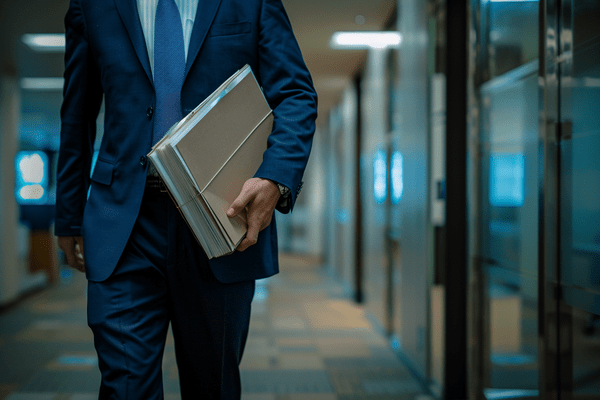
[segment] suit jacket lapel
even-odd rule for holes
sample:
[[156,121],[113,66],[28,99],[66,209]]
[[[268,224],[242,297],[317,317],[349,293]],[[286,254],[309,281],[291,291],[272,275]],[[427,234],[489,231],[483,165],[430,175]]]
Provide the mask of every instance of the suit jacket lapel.
[[143,31],[140,23],[136,0],[115,0],[116,6],[129,35],[137,55],[150,81],[153,82],[151,69]]
[[199,0],[197,11],[189,46],[184,79],[187,75],[206,37],[206,35],[213,21],[220,4],[222,0]]

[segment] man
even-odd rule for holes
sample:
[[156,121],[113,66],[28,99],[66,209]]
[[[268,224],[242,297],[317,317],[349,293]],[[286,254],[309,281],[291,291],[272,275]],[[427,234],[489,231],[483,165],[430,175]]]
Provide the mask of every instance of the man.
[[[278,273],[276,230],[273,215],[275,207],[286,213],[293,208],[310,150],[316,115],[316,93],[280,0],[72,0],[65,19],[66,38],[64,102],[61,111],[61,143],[58,168],[56,235],[70,265],[86,273],[88,280],[88,322],[93,331],[102,377],[100,399],[162,399],[161,362],[169,321],[173,331],[183,399],[240,398],[239,366],[247,335],[255,280]],[[195,107],[234,72],[249,63],[274,113],[274,125],[259,171],[245,185],[227,213],[232,217],[246,207],[248,212],[248,234],[235,253],[208,261],[145,157],[169,126]],[[91,180],[90,172],[97,117],[103,96],[105,103],[105,129]]]

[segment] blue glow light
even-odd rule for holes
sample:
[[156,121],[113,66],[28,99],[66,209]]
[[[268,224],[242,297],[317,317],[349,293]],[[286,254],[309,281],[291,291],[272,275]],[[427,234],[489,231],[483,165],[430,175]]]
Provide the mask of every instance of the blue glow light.
[[392,203],[395,205],[399,203],[402,198],[403,192],[403,158],[402,154],[398,151],[394,151],[391,158],[391,181]]
[[[90,178],[92,175],[96,165],[99,153],[99,150],[95,150],[92,156],[92,159],[90,171]],[[91,192],[91,184],[88,188],[87,196],[88,200]]]
[[97,357],[92,355],[88,356],[80,355],[62,355],[57,359],[57,363],[61,365],[80,366],[88,366],[92,367],[97,365],[98,361]]
[[513,366],[532,365],[537,362],[537,358],[533,355],[521,354],[491,354],[491,360],[493,364],[501,366]]
[[531,390],[509,389],[484,389],[484,395],[486,399],[490,400],[511,399],[529,397],[535,397],[539,396],[539,390]]
[[22,151],[16,154],[15,163],[15,195],[16,201],[20,204],[45,204],[47,200],[48,184],[48,157],[44,152],[38,151]]
[[350,214],[348,210],[343,208],[341,208],[337,210],[336,215],[336,220],[341,224],[346,224],[350,222]]
[[523,205],[524,200],[525,156],[521,153],[515,153],[511,154],[507,153],[497,153],[490,156],[490,182],[489,193],[490,205],[498,207],[519,207]]
[[90,177],[92,176],[95,166],[96,165],[99,153],[99,150],[96,150],[93,152],[91,165],[90,172]]
[[374,194],[375,200],[377,204],[383,204],[387,197],[387,175],[386,154],[384,150],[380,150],[376,152],[373,162],[374,179],[373,183],[374,187]]

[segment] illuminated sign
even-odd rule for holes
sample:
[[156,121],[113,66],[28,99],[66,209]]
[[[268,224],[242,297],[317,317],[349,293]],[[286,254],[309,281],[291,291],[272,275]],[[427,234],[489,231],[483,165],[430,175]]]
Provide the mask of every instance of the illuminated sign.
[[391,158],[391,196],[392,204],[397,205],[402,198],[403,190],[403,158],[402,154],[398,151],[394,151]]
[[44,152],[38,151],[20,151],[15,158],[15,195],[16,201],[20,204],[45,204],[47,200],[48,182],[48,157]]
[[498,207],[519,207],[523,205],[524,200],[525,156],[521,153],[495,153],[490,156],[490,172],[489,193],[490,205]]
[[384,150],[380,150],[376,152],[373,163],[374,181],[374,195],[376,203],[381,204],[385,202],[387,195],[387,165],[386,154]]

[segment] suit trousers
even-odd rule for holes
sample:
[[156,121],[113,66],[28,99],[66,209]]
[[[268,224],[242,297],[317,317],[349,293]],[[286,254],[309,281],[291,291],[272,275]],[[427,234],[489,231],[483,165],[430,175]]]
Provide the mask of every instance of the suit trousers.
[[225,285],[217,281],[210,270],[207,258],[167,193],[147,186],[142,202],[141,209],[130,238],[115,270],[106,281],[88,283],[88,323],[93,332],[102,377],[99,398],[138,400],[163,399],[162,360],[169,323],[172,328],[182,399],[239,399],[241,391],[239,366],[248,334],[251,303],[254,291],[254,280]]

